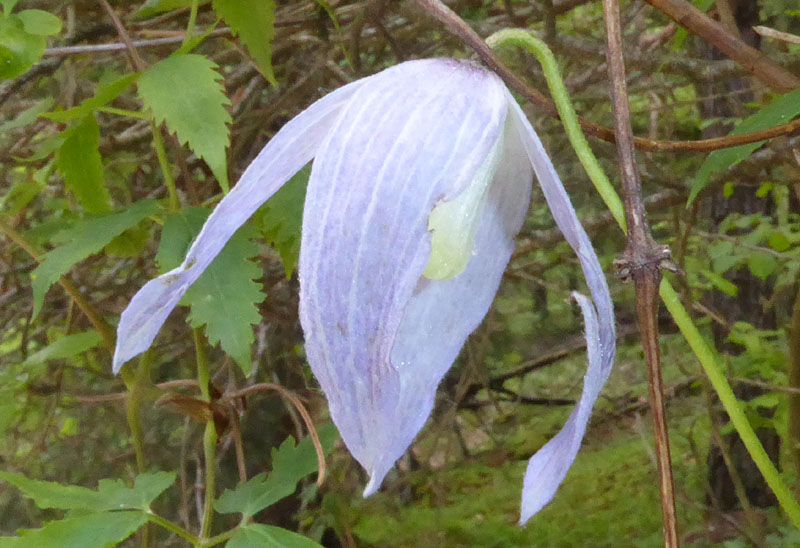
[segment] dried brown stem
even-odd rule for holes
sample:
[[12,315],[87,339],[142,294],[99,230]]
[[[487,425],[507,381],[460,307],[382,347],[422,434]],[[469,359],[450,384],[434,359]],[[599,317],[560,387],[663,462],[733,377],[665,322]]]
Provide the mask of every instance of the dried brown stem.
[[123,24],[110,5],[106,0],[100,0],[100,4],[109,16],[121,40],[123,41],[130,56],[133,67],[138,72],[145,70],[146,66],[139,54]]
[[321,486],[325,479],[326,471],[325,454],[312,419],[305,406],[299,398],[293,393],[280,385],[272,383],[260,383],[240,390],[227,397],[233,399],[235,399],[263,391],[276,391],[283,397],[290,401],[300,414],[304,421],[311,437],[317,454],[318,464],[318,472],[317,485]]
[[617,146],[628,230],[628,243],[621,259],[623,271],[633,279],[635,285],[637,316],[648,374],[649,399],[653,418],[656,453],[658,465],[665,548],[679,548],[679,543],[668,433],[664,402],[664,388],[661,372],[658,333],[658,287],[661,279],[660,266],[669,256],[666,248],[656,244],[651,235],[646,216],[639,174],[635,161],[634,148],[622,47],[619,0],[603,0],[603,9],[607,38],[607,60],[615,130],[617,135]]
[[[509,87],[533,104],[538,106],[554,117],[558,116],[554,103],[526,83],[501,62],[487,46],[483,39],[456,14],[439,0],[414,0],[421,8],[441,22],[446,29],[475,51],[478,56],[485,64],[499,75]],[[725,137],[692,141],[663,141],[634,137],[633,142],[637,149],[650,152],[707,152],[760,141],[774,137],[794,133],[800,129],[800,119],[789,123],[773,127],[763,131]],[[615,142],[615,132],[611,129],[580,118],[579,123],[586,134],[608,142]]]

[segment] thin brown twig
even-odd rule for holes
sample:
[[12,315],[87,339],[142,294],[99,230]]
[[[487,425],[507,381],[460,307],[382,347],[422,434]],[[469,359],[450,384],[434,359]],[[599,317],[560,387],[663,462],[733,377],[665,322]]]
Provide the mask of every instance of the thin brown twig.
[[[420,7],[441,22],[445,28],[473,50],[484,63],[501,77],[508,86],[531,103],[543,109],[550,116],[557,117],[557,111],[554,103],[529,85],[505,66],[471,27],[439,0],[414,0]],[[800,119],[758,132],[708,139],[689,141],[660,141],[637,137],[632,138],[636,149],[651,152],[707,152],[760,141],[783,135],[787,135],[800,130]],[[579,123],[586,134],[608,142],[615,142],[615,131],[579,117]]]
[[[108,324],[102,315],[84,296],[75,284],[65,276],[60,276],[58,282],[93,325],[103,339],[106,349],[113,354],[115,343],[114,329]],[[20,247],[33,259],[40,263],[41,253],[20,233],[9,224],[5,219],[0,217],[0,232]]]
[[123,41],[130,56],[133,67],[138,72],[145,70],[146,66],[139,54],[123,24],[110,5],[107,0],[100,0],[101,5],[112,21],[112,23],[117,31],[120,38]]
[[325,454],[312,419],[305,406],[299,398],[293,393],[280,385],[272,383],[259,383],[237,391],[226,397],[229,399],[233,399],[242,397],[264,391],[274,391],[290,401],[300,414],[304,421],[311,437],[316,451],[318,463],[318,472],[317,485],[321,486],[325,479],[326,471]]
[[[43,57],[62,57],[76,55],[106,53],[129,50],[129,47],[138,48],[147,48],[175,44],[183,42],[184,38],[183,34],[169,37],[131,41],[130,46],[124,42],[56,47],[48,48],[43,52]],[[209,34],[210,37],[221,36],[227,36],[231,34],[231,29],[227,27],[212,30]]]
[[665,548],[679,548],[673,477],[664,400],[664,389],[661,371],[658,331],[658,289],[661,278],[660,268],[669,257],[668,249],[657,244],[652,238],[646,216],[640,178],[634,155],[634,148],[622,47],[622,34],[620,24],[619,0],[603,0],[603,12],[606,30],[608,73],[618,154],[628,230],[627,246],[619,262],[625,274],[633,278],[635,288],[637,315],[648,375],[648,390],[654,426],[655,447],[657,456]]

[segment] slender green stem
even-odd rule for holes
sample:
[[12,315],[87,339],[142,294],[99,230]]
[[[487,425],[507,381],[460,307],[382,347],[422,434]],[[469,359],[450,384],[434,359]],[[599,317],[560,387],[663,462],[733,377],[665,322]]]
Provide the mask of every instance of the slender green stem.
[[199,4],[199,0],[192,0],[187,28],[186,32],[186,36],[182,45],[182,48],[187,46],[193,35],[195,30],[196,25],[196,21],[198,10]]
[[113,107],[107,106],[104,106],[97,108],[98,111],[129,117],[140,119],[149,120],[151,119],[151,117],[139,111],[132,110]]
[[[775,494],[781,506],[795,526],[800,530],[800,505],[794,498],[767,454],[755,433],[713,353],[680,301],[677,294],[667,279],[662,279],[659,290],[660,296],[707,375],[733,425],[762,475]],[[506,45],[518,45],[535,54],[540,62],[571,142],[600,195],[624,231],[625,227],[621,200],[601,168],[582,133],[553,56],[546,44],[526,31],[513,29],[498,32],[488,38],[487,43],[494,48]],[[576,132],[581,134],[579,139],[572,136]],[[593,166],[591,170],[585,166]]]
[[[136,372],[132,373],[128,367],[124,368],[122,374],[127,389],[126,404],[126,417],[131,434],[134,447],[138,474],[142,474],[147,471],[147,467],[144,444],[144,434],[140,414],[141,404],[151,383],[150,376],[152,361],[152,351],[148,350],[142,355]],[[140,547],[145,548],[149,547],[150,533],[149,525],[145,524],[139,531]]]
[[237,530],[239,526],[236,527],[225,532],[210,538],[202,543],[202,548],[209,548],[215,546],[224,542],[231,538]]
[[[213,504],[216,489],[215,478],[217,431],[212,417],[208,419],[205,428],[203,441],[205,468],[205,496],[204,515],[202,523],[201,538],[207,540],[212,529],[213,515]],[[206,352],[206,339],[200,328],[195,328],[193,332],[195,341],[197,365],[197,376],[202,398],[206,403],[211,401],[209,386],[210,380],[210,370]]]
[[660,294],[662,299],[684,337],[697,357],[738,433],[759,470],[774,493],[783,509],[796,527],[800,528],[800,505],[793,497],[759,440],[716,359],[714,354],[704,339],[681,303],[677,294],[667,279],[661,281]]
[[126,384],[128,391],[126,402],[126,414],[133,441],[136,456],[137,470],[140,474],[147,471],[147,467],[144,446],[144,437],[139,414],[142,401],[150,384],[150,373],[152,362],[152,351],[148,350],[142,356],[135,374],[123,375],[123,379]]
[[153,143],[168,192],[169,196],[170,210],[176,212],[179,208],[179,201],[177,193],[175,181],[172,175],[172,171],[167,159],[166,152],[160,126],[154,122],[152,125]]
[[501,46],[518,46],[535,55],[541,66],[569,140],[580,161],[603,200],[622,229],[626,231],[625,214],[623,204],[592,151],[581,128],[576,112],[569,98],[567,90],[560,75],[558,64],[553,54],[545,43],[528,32],[520,29],[507,29],[495,33],[485,40],[492,49]]
[[179,525],[172,522],[158,515],[148,511],[147,516],[149,521],[160,526],[165,529],[179,536],[196,547],[203,546],[202,541],[197,537]]

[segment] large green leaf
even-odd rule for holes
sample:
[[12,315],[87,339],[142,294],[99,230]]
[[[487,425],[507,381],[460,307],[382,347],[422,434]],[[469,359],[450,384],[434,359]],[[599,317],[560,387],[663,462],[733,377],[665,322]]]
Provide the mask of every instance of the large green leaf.
[[[186,292],[180,303],[192,307],[188,319],[194,327],[206,326],[206,335],[212,344],[220,343],[223,350],[234,359],[246,376],[251,373],[251,346],[254,339],[252,325],[262,321],[257,305],[265,299],[260,284],[255,282],[263,274],[257,264],[250,260],[259,254],[258,246],[249,240],[254,235],[252,229],[246,226],[237,232],[201,276]],[[156,259],[163,272],[179,266],[194,238],[200,230],[209,212],[202,208],[189,208],[169,217],[164,224],[161,241]]]
[[86,117],[92,115],[93,111],[107,104],[116,98],[130,87],[132,83],[138,79],[139,73],[134,73],[123,76],[105,85],[98,87],[94,96],[83,101],[79,105],[64,111],[60,111],[43,114],[42,116],[51,120],[61,122],[66,122]]
[[23,22],[23,27],[26,32],[33,35],[44,36],[48,36],[57,34],[61,31],[62,23],[58,17],[46,11],[35,9],[30,9],[19,12],[15,15]]
[[[317,459],[312,440],[308,436],[295,446],[294,438],[290,436],[281,445],[279,449],[272,451],[272,471],[268,477],[262,473],[231,490],[225,492],[215,501],[214,508],[221,513],[242,513],[245,517],[249,517],[295,492],[298,481],[317,470]],[[326,453],[330,450],[338,434],[332,423],[328,423],[318,430],[321,442]]]
[[139,94],[144,104],[150,108],[156,121],[160,123],[165,122],[169,130],[175,133],[182,144],[188,143],[193,152],[207,163],[224,190],[228,191],[226,148],[229,143],[229,127],[231,117],[225,107],[230,103],[220,82],[222,75],[214,69],[218,66],[204,56],[193,54],[183,54],[166,58],[153,65],[140,76],[138,83]]
[[29,366],[44,363],[51,360],[64,359],[73,357],[102,344],[103,340],[100,334],[95,330],[85,332],[67,335],[56,340],[37,352],[31,355],[23,362],[23,366]]
[[263,233],[266,241],[278,252],[282,259],[287,277],[291,275],[298,261],[301,237],[302,216],[308,179],[310,174],[310,164],[301,170],[282,187],[259,209],[254,218],[257,225]]
[[218,15],[222,17],[230,27],[234,35],[238,35],[246,47],[258,67],[266,79],[276,85],[271,59],[271,41],[274,36],[275,8],[274,0],[213,0],[213,6]]
[[26,72],[41,58],[46,46],[46,39],[41,36],[27,32],[23,20],[16,15],[11,15],[0,19],[0,80],[14,78]]
[[43,306],[45,295],[51,286],[76,263],[99,251],[119,234],[158,211],[159,205],[153,200],[142,200],[120,212],[82,219],[60,234],[67,243],[43,255],[41,262],[31,274],[33,290],[33,318],[37,316]]
[[260,524],[249,524],[239,528],[227,543],[225,548],[322,548],[322,546],[308,538],[288,530],[278,527]]
[[147,516],[141,512],[126,511],[109,513],[96,513],[49,522],[41,529],[19,531],[20,537],[0,537],[0,548],[106,548],[115,546],[131,535],[147,521]]
[[[741,122],[730,134],[732,136],[766,129],[770,127],[788,122],[800,114],[800,90],[794,90],[775,100]],[[692,203],[697,196],[708,184],[712,175],[730,168],[748,157],[767,141],[760,141],[755,143],[714,151],[709,155],[701,166],[696,176],[689,195],[688,204]]]
[[103,167],[99,147],[99,128],[93,113],[76,123],[62,133],[63,141],[56,154],[56,168],[64,178],[67,187],[76,197],[87,211],[96,213],[109,211],[110,197],[104,183]]
[[120,479],[104,479],[99,481],[97,490],[73,485],[64,485],[57,483],[31,479],[19,474],[0,471],[0,479],[13,485],[22,491],[26,497],[33,499],[38,507],[68,510],[82,510],[96,512],[115,510],[129,510],[134,509],[147,511],[151,503],[175,481],[175,473],[169,472],[144,473],[136,477],[133,487],[127,487]]

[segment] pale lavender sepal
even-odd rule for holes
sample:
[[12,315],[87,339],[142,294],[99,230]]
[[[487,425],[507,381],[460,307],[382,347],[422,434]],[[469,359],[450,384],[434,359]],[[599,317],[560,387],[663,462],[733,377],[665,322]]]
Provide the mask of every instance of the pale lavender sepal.
[[556,436],[551,439],[529,460],[524,478],[522,499],[519,524],[523,525],[535,514],[551,501],[577,455],[595,402],[608,377],[609,369],[603,369],[603,351],[600,346],[599,325],[594,305],[588,298],[574,291],[571,296],[578,302],[583,314],[587,344],[588,366],[581,398],[563,427]]
[[584,315],[589,364],[580,401],[562,430],[531,458],[524,479],[520,523],[523,524],[550,501],[575,458],[583,437],[593,404],[610,373],[615,353],[615,328],[612,303],[604,274],[586,233],[580,223],[563,186],[541,142],[526,117],[509,92],[508,99],[511,108],[510,119],[515,123],[524,144],[538,180],[557,225],[578,257],[594,303],[575,293]]
[[[512,124],[506,122],[504,129],[504,143],[498,167],[479,214],[479,222],[475,235],[474,250],[465,270],[455,278],[445,281],[421,280],[407,307],[395,341],[391,356],[392,363],[423,364],[413,370],[413,374],[401,375],[401,407],[409,413],[404,417],[409,432],[415,433],[423,426],[433,407],[434,393],[431,388],[437,386],[457,356],[469,334],[480,325],[491,305],[514,247],[514,238],[519,231],[529,207],[532,179],[532,169],[524,148]],[[387,458],[381,467],[388,470],[394,461]]]
[[[351,453],[372,477],[364,495],[374,492],[391,466],[406,450],[427,417],[438,380],[454,358],[450,349],[440,355],[425,356],[430,338],[449,336],[428,331],[429,325],[410,326],[404,336],[409,344],[418,339],[417,351],[435,364],[423,358],[397,362],[392,354],[403,319],[415,294],[434,282],[420,279],[430,255],[430,234],[427,230],[428,216],[438,201],[451,199],[465,188],[501,133],[507,110],[504,88],[495,75],[467,63],[449,60],[425,60],[405,63],[382,72],[357,91],[314,161],[306,199],[300,261],[301,296],[300,311],[309,362],[329,401],[330,413]],[[449,318],[462,332],[461,318]],[[409,408],[409,402],[424,402],[420,408]],[[466,335],[458,334],[461,344]]]
[[117,331],[117,342],[112,369],[116,374],[125,362],[149,348],[165,320],[187,289],[204,271],[239,227],[292,176],[311,160],[335,122],[343,106],[366,80],[360,80],[334,91],[313,104],[289,122],[272,138],[246,170],[233,190],[222,200],[209,217],[187,254],[181,266],[145,284],[122,313]]

